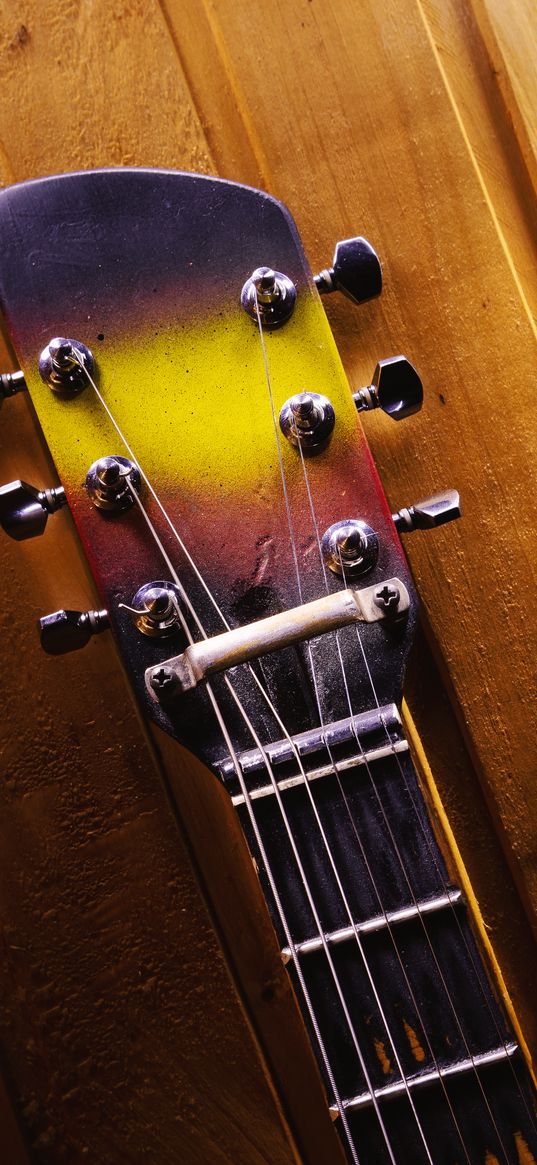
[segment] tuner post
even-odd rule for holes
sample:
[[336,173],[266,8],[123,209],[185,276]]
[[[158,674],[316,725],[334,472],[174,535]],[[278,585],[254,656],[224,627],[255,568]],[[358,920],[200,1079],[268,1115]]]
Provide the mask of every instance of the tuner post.
[[85,481],[86,490],[91,501],[96,508],[104,511],[116,513],[128,510],[135,502],[134,491],[139,495],[141,488],[141,475],[137,466],[127,458],[116,455],[104,456],[90,466]]
[[39,358],[39,372],[42,379],[55,393],[66,396],[76,396],[87,386],[89,376],[93,376],[95,372],[95,362],[93,354],[87,346],[80,341],[61,337],[54,337],[42,351]]
[[312,392],[303,392],[295,395],[287,400],[280,411],[279,422],[282,432],[289,442],[296,447],[300,447],[306,452],[318,450],[325,446],[332,433],[335,423],[335,411],[329,399],[323,395]]
[[243,286],[241,293],[241,304],[245,312],[257,322],[259,318],[264,327],[274,330],[287,322],[294,310],[297,294],[295,285],[287,275],[268,266],[263,266],[254,270]]
[[336,522],[325,531],[321,541],[321,547],[324,559],[329,569],[338,576],[351,577],[362,576],[376,565],[379,553],[379,539],[374,530],[364,521],[357,519],[349,519]]
[[119,608],[129,612],[138,631],[149,638],[163,638],[176,633],[183,625],[181,606],[182,597],[180,589],[176,584],[165,580],[158,580],[144,585],[137,591],[132,600],[132,606],[125,603],[119,603]]

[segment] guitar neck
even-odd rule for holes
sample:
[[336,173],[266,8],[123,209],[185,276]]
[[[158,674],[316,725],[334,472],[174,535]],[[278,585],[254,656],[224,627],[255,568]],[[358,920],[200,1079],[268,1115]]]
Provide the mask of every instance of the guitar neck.
[[531,1097],[523,1055],[494,993],[475,940],[468,907],[440,849],[428,815],[425,800],[395,706],[391,705],[296,736],[293,742],[283,741],[240,755],[241,779],[229,761],[219,771],[232,797],[260,877],[284,959],[293,979],[343,1145],[352,1161],[355,1146],[367,1146],[359,1158],[366,1165],[405,1160],[412,1144],[412,1162],[517,1162],[537,1150]]

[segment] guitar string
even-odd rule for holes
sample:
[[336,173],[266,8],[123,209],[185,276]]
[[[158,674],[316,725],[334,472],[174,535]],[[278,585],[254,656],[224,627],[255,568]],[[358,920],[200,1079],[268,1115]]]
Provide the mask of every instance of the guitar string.
[[[448,1092],[446,1084],[440,1071],[440,1066],[432,1045],[431,1038],[402,957],[394,930],[384,903],[382,899],[369,862],[355,816],[352,811],[337,765],[334,760],[330,748],[326,745],[331,764],[349,821],[370,878],[386,928],[427,1047],[450,1115],[468,1164],[471,1165],[467,1147]],[[335,636],[337,651],[351,723],[359,752],[377,800],[381,805],[384,819],[386,817],[382,801],[376,785],[368,758],[364,751],[359,735],[355,728],[355,720],[339,635],[336,630]],[[299,440],[299,448],[303,472],[306,483],[311,516],[319,548],[320,543],[315,512],[305,465],[303,451]],[[327,595],[329,592],[328,580],[321,550],[321,565]],[[340,554],[344,587],[348,585],[344,570],[344,565]],[[322,709],[319,698],[317,699],[319,715],[322,723]],[[393,753],[397,756],[388,733],[386,734]],[[413,903],[417,907],[416,897],[412,895]]]
[[[258,827],[249,792],[227,730],[211,688],[209,695],[226,745],[231,756],[263,862],[288,945],[291,951],[298,979],[307,1007],[329,1081],[354,1162],[359,1165],[359,1159],[348,1124],[346,1113],[339,1092],[299,961],[298,953],[289,928]],[[285,817],[288,835],[305,889],[331,969],[334,980],[352,1037],[354,1033],[334,966],[299,857],[290,828]],[[92,377],[80,359],[80,365],[126,449],[179,541],[181,541],[153,488]],[[188,608],[202,636],[206,638],[206,633],[152,524],[131,484],[127,482],[135,500],[146,521]],[[227,676],[224,681],[242,716],[261,754],[276,795],[280,796],[268,756]],[[379,1122],[383,1125],[376,1096],[359,1047],[357,1052],[373,1107],[377,1110]],[[397,1165],[388,1140],[387,1146],[392,1165]],[[193,642],[189,629],[182,620],[189,642]]]
[[[311,787],[311,782],[302,766],[300,766],[305,788],[313,813],[336,883],[343,905],[351,926],[356,944],[386,1033],[391,1051],[395,1062],[430,1165],[433,1163],[429,1148],[400,1058],[366,955],[364,946],[327,837]],[[292,552],[295,564],[299,601],[304,602],[296,547],[296,539],[294,538],[280,444],[277,435],[277,449],[283,490],[284,502],[287,514]],[[326,737],[326,729],[323,719],[311,646],[308,642],[307,648],[322,733],[323,742],[329,754],[332,767],[337,771]],[[265,370],[274,425],[276,421],[268,364],[263,336],[261,319],[256,297],[257,317],[265,364]],[[365,865],[380,903],[380,898],[369,863],[363,853]],[[283,815],[283,804],[281,810]]]
[[[464,1046],[470,1060],[500,1145],[505,1156],[505,1148],[478,1073],[476,1065],[458,1016],[455,1004],[441,968],[424,918],[404,862],[390,822],[367,758],[363,757],[365,768],[372,790],[386,826],[395,855],[400,867],[435,965],[438,973],[440,982],[452,1012]],[[326,593],[330,593],[327,574],[322,552],[321,543],[303,449],[299,440],[299,449],[311,516],[325,585]],[[339,633],[335,631],[335,636],[345,692],[352,724],[354,724],[353,708],[342,653]],[[340,778],[337,773],[339,786],[357,841],[361,844],[356,821],[351,809]],[[464,1152],[468,1159],[468,1152],[446,1088],[444,1083],[443,1091]],[[417,1014],[430,1051],[432,1050],[424,1021],[419,1009]],[[367,671],[376,704],[380,708],[379,701],[369,665]],[[365,660],[366,658],[365,648],[359,628],[355,624],[355,630]],[[340,558],[344,587],[348,585],[341,553]],[[396,952],[400,956],[395,936],[391,935]],[[395,753],[401,773],[403,768],[400,758]],[[438,1071],[438,1064],[433,1052],[433,1061]],[[410,989],[409,980],[405,974],[406,982]],[[358,748],[361,743],[357,737]],[[403,968],[402,957],[400,963]]]
[[[266,872],[271,891],[293,960],[299,983],[304,996],[308,1012],[327,1075],[345,1130],[355,1165],[360,1165],[358,1156],[348,1126],[345,1112],[308,990],[305,983],[296,948],[281,901],[259,830],[240,763],[211,685],[208,681],[205,687],[226,746],[230,755],[248,811],[252,828]],[[172,563],[132,483],[127,479],[126,483],[141,514],[148,527],[173,579],[180,590],[181,595],[202,635],[206,639],[206,634]],[[183,630],[189,643],[193,645],[194,639],[178,605],[177,609]],[[240,703],[229,680],[225,676],[225,681],[232,697],[240,708]],[[252,727],[252,734],[255,742],[268,762],[268,757]]]
[[[466,1036],[446,982],[431,940],[430,935],[417,900],[402,859],[401,851],[398,847],[379,793],[376,786],[372,772],[366,760],[366,771],[376,799],[382,813],[383,819],[387,826],[397,859],[400,865],[419,919],[421,923],[425,939],[429,946],[433,961],[436,966],[440,982],[444,989],[447,1001],[451,1008],[455,1024],[457,1027],[468,1058],[472,1062],[473,1072],[494,1129],[506,1162],[509,1160],[506,1149],[492,1110],[489,1103],[487,1095],[474,1060],[474,1056],[469,1047]],[[322,547],[320,540],[318,527],[311,492],[308,472],[306,468],[304,454],[301,441],[298,437],[298,449],[301,460],[305,486],[308,498],[313,529],[315,533],[320,565],[323,573],[326,593],[330,593],[327,579]],[[287,487],[285,487],[284,478],[283,460],[281,454],[280,432],[278,430],[273,394],[271,387],[267,352],[264,340],[261,313],[257,309],[257,321],[259,328],[263,357],[264,367],[266,374],[275,431],[276,440],[280,462],[284,493],[287,494]],[[342,660],[339,633],[335,631],[335,641],[337,641],[341,673],[344,684],[352,726],[354,726],[354,715],[345,672],[345,666]],[[341,784],[337,770],[330,756],[333,769],[338,779],[338,783],[356,836],[356,840],[359,840],[358,831]],[[376,691],[372,673],[367,665],[367,670],[369,681],[377,707],[381,707]],[[365,647],[363,645],[359,627],[355,625],[355,633],[361,646],[362,655],[367,664]],[[289,504],[287,504],[291,541],[294,541],[294,534],[291,521]],[[395,754],[398,766],[403,770],[400,758]],[[455,1123],[461,1136],[457,1121]],[[415,804],[413,799],[411,804]]]
[[[299,956],[292,938],[254,813],[251,800],[238,758],[231,742],[211,687],[207,685],[212,704],[227,747],[232,759],[241,790],[249,811],[250,821],[275,902],[293,958],[298,979],[308,1005],[308,1009],[321,1050],[324,1046],[311,1001],[298,960]],[[289,829],[289,838],[317,928],[330,963],[335,984],[352,1034],[352,1025],[340,987],[313,899],[309,892],[306,876],[294,845],[292,833]],[[228,677],[224,676],[224,681],[262,757],[284,817],[280,791],[273,775],[268,755]],[[127,483],[165,559],[174,579],[178,577],[132,485]],[[340,1114],[344,1116],[344,1107],[332,1072],[329,1079]],[[361,1065],[372,1099],[374,1092],[364,1061]],[[205,639],[205,633],[192,605],[187,598],[189,609]],[[348,1124],[344,1123],[345,1130],[354,1151]],[[183,620],[189,642],[194,641]],[[325,1067],[330,1067],[325,1051]],[[390,1160],[396,1165],[395,1159],[390,1153]],[[358,1158],[355,1152],[355,1159],[358,1164]]]
[[[434,1065],[438,1073],[439,1084],[444,1095],[450,1115],[467,1161],[471,1165],[469,1154],[443,1078],[429,1038],[421,1012],[404,966],[394,933],[345,792],[339,771],[327,739],[311,645],[307,645],[318,713],[323,734],[323,740],[336,781],[365,865],[417,1016]],[[260,311],[257,309],[257,319],[277,449],[281,479],[300,601],[304,602],[294,530],[287,488],[278,424],[274,402],[271,379]],[[372,984],[379,1009],[412,1110],[428,1156],[429,1151],[409,1087],[374,984]],[[351,702],[338,632],[335,636],[342,675],[352,726],[360,753],[373,785],[374,781],[368,761],[355,728],[355,717]],[[307,489],[311,515],[319,550],[326,591],[329,592],[315,514],[300,439],[298,444],[302,465],[302,470]],[[306,779],[310,800],[324,840],[324,834],[310,787],[310,781]],[[339,887],[340,880],[330,854],[329,844],[325,841]],[[357,937],[356,925],[350,913],[350,921]],[[342,895],[347,906],[343,889]]]
[[[254,677],[258,686],[260,686],[261,691],[265,694],[263,691],[262,687],[257,679],[254,672]],[[263,750],[260,741],[256,741],[257,745],[257,747],[259,747],[263,754]],[[252,725],[249,725],[250,731],[254,735],[255,735],[254,732]],[[403,1078],[404,1080],[404,1075],[400,1066],[400,1071]],[[303,882],[305,880],[305,876],[302,869]],[[330,848],[327,847],[328,851],[328,854],[330,854]],[[337,870],[336,872],[334,867],[334,874],[337,875]],[[352,918],[351,916],[351,920],[353,927],[354,925]],[[326,839],[324,837],[324,840],[327,846],[327,844]],[[264,757],[264,760],[267,760],[267,757]],[[292,840],[291,836],[290,835],[290,840]],[[277,713],[276,715],[276,719],[278,719],[277,717]],[[281,806],[282,808],[282,812],[283,810],[283,806]],[[132,451],[128,451],[131,453],[132,453]],[[359,742],[359,747],[360,745],[360,740]],[[272,710],[275,712],[275,709]],[[103,403],[104,404],[105,404],[104,400]],[[112,417],[111,415],[111,419],[113,419]],[[299,760],[298,756],[297,759],[298,760]],[[319,821],[319,825],[320,827],[320,823]],[[166,515],[165,515],[165,516],[169,517]],[[237,698],[235,697],[234,697],[235,699]],[[161,508],[162,510],[162,505]],[[169,563],[169,558],[168,561]],[[183,590],[184,592],[184,587]],[[292,740],[291,743],[292,745]],[[357,628],[356,630],[358,630]],[[106,405],[105,406],[106,408]],[[133,457],[133,454],[132,455]],[[290,740],[290,737],[289,738]],[[398,758],[397,759],[398,761]],[[305,777],[305,774],[304,775]]]
[[[447,1001],[451,1008],[454,1020],[469,1060],[471,1060],[474,1074],[487,1109],[506,1162],[509,1160],[504,1144],[485,1090],[475,1063],[474,1056],[469,1048],[466,1036],[445,979],[444,973],[439,964],[438,957],[433,947],[431,938],[420,908],[401,854],[401,850],[398,846],[385,809],[368,763],[365,757],[365,765],[370,784],[380,808],[384,822],[387,826],[391,842],[404,878],[407,885],[421,925],[439,976],[439,980],[444,989]],[[323,572],[326,594],[330,594],[324,561],[322,545],[320,539],[316,515],[311,492],[308,470],[305,463],[304,453],[301,441],[298,436],[298,449],[301,460],[305,486],[308,499],[313,529],[315,533],[320,565]],[[351,698],[345,673],[344,659],[342,659],[339,632],[335,631],[335,639],[337,646],[342,678],[344,685],[352,725],[354,726],[354,717]],[[358,638],[363,659],[366,663],[369,682],[376,704],[380,709],[380,702],[376,692],[374,681],[367,661],[366,650],[363,646],[362,638],[359,627],[355,625],[355,633]],[[334,771],[338,778],[338,781],[357,840],[360,841],[356,826],[337,772],[334,766]],[[267,355],[264,343],[260,313],[256,313],[260,321],[260,333],[263,349],[263,358],[266,365],[266,370],[270,393],[271,393]],[[280,435],[278,435],[275,411],[273,402],[273,416],[275,427],[277,444],[280,444]],[[403,766],[400,759],[395,752],[396,761],[403,776]],[[344,584],[347,585],[344,570]],[[417,807],[412,798],[412,806]],[[419,1018],[423,1024],[422,1018],[418,1013]],[[283,461],[281,461],[282,470],[283,474]],[[451,903],[451,907],[454,913],[454,907]],[[460,1130],[456,1120],[458,1130],[460,1135]],[[360,741],[356,738],[360,748]],[[295,536],[291,533],[291,538]]]
[[[267,764],[267,770],[279,803],[279,805],[297,866],[312,909],[319,932],[331,970],[349,1030],[359,1058],[364,1075],[369,1085],[369,1090],[373,1103],[375,1103],[374,1091],[369,1080],[368,1074],[366,1070],[361,1051],[357,1042],[356,1037],[352,1023],[344,997],[342,993],[333,962],[322,932],[322,928],[309,889],[304,871],[295,845],[293,836],[287,821],[285,811],[282,803],[280,799],[280,795],[269,764]],[[353,928],[367,974],[379,1008],[389,1040],[393,1050],[394,1057],[397,1063],[401,1077],[408,1095],[415,1118],[422,1137],[427,1154],[430,1161],[430,1156],[426,1142],[420,1126],[419,1121],[403,1070],[387,1023],[371,972],[368,966],[358,933],[339,878],[338,873],[333,861],[329,845],[312,799],[312,803],[322,837],[337,880],[340,891],[348,913],[349,919]],[[107,405],[89,374],[88,378],[92,384],[96,393],[120,436],[134,462],[136,462],[132,449],[128,445],[124,437],[116,423]],[[157,501],[168,522],[179,540],[179,536],[172,525],[161,504],[155,493],[138,463],[137,464],[142,476],[147,483],[151,492]],[[263,694],[265,695],[274,714],[277,715],[276,712],[254,673],[253,674]],[[261,745],[261,743],[256,740],[264,759],[264,763],[267,763],[267,758]],[[304,770],[300,764],[304,779],[308,786],[308,792],[311,798],[311,793]],[[377,1111],[377,1115],[384,1131],[385,1127],[378,1109],[376,1105]],[[286,736],[294,746],[288,733],[285,732]],[[205,635],[198,620],[197,620],[200,629]],[[183,596],[185,595],[184,588],[181,588]],[[251,725],[249,727],[253,735],[253,730]],[[171,568],[171,564],[168,558],[168,564]],[[244,716],[244,709],[241,710]],[[385,1138],[388,1144],[386,1133]]]

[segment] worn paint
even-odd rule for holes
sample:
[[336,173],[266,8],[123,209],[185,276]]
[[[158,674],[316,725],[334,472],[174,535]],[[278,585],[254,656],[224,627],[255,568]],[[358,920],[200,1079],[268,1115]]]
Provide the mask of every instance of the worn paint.
[[384,1042],[377,1037],[374,1041],[375,1050],[383,1071],[385,1075],[389,1075],[392,1071],[392,1065],[386,1051]]
[[425,1060],[425,1051],[422,1046],[415,1031],[405,1019],[403,1022],[412,1052],[416,1060],[420,1063]]
[[514,1138],[520,1165],[535,1165],[535,1157],[529,1149],[525,1140],[521,1133],[516,1132]]

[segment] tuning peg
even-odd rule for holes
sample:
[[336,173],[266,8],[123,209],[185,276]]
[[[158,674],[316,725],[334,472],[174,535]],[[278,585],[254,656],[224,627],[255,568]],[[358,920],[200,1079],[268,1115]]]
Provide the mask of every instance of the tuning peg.
[[381,267],[377,254],[367,240],[361,236],[340,241],[336,244],[332,267],[323,270],[313,277],[320,294],[326,294],[339,290],[356,304],[360,304],[381,294],[382,286],[382,274]]
[[379,362],[374,371],[372,383],[352,395],[358,411],[371,410],[379,407],[394,420],[404,419],[420,410],[423,402],[423,388],[421,379],[413,366],[402,354]]
[[0,374],[0,404],[5,399],[27,389],[24,374],[19,370],[14,372]]
[[0,525],[11,538],[18,540],[24,540],[44,533],[49,514],[53,513],[66,504],[65,492],[62,486],[41,490],[21,480],[17,480],[0,487]]
[[85,647],[93,635],[99,634],[109,628],[110,622],[107,610],[92,610],[84,612],[69,610],[60,610],[39,619],[41,646],[49,654],[54,655],[65,654]]
[[392,515],[393,520],[397,529],[400,533],[421,529],[429,529],[437,527],[460,517],[462,512],[458,490],[451,489],[431,496],[407,508],[404,508]]

